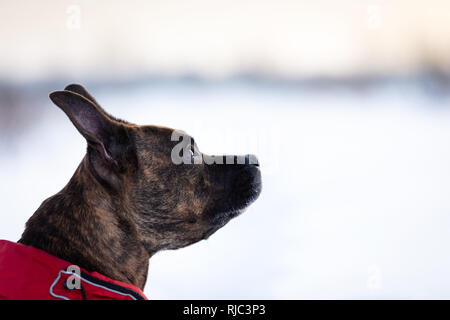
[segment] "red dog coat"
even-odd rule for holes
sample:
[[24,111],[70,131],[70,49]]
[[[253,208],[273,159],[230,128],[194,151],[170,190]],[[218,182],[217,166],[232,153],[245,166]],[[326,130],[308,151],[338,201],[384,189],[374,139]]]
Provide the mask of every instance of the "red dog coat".
[[[0,299],[17,300],[138,300],[147,299],[140,289],[133,285],[113,280],[95,272],[90,273],[73,265],[68,262],[51,255],[39,249],[8,241],[0,240]],[[78,283],[78,286],[68,285],[71,283]]]

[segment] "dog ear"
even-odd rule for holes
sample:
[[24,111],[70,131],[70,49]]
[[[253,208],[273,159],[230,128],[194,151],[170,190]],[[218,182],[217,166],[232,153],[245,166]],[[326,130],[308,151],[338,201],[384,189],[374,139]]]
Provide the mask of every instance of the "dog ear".
[[86,88],[79,84],[71,84],[67,86],[66,86],[64,90],[74,92],[84,97],[89,100],[95,105],[98,107],[100,107],[99,103],[95,100],[95,99],[86,89]]
[[103,113],[101,109],[94,104],[94,102],[77,93],[70,91],[56,91],[49,94],[50,99],[59,107],[63,110],[81,134],[84,136],[88,143],[88,154],[90,163],[94,169],[94,173],[100,181],[117,190],[121,188],[121,174],[125,171],[125,167],[127,155],[130,151],[130,139],[128,135],[128,131],[120,124],[112,120]]
[[[88,92],[86,88],[79,84],[71,84],[67,86],[66,86],[64,90],[66,91],[70,91],[78,94],[84,97],[93,103],[98,109],[101,112],[112,121],[118,121],[116,118],[115,118],[106,112],[100,105],[92,95]],[[119,121],[120,122],[124,123],[126,121],[120,120]]]

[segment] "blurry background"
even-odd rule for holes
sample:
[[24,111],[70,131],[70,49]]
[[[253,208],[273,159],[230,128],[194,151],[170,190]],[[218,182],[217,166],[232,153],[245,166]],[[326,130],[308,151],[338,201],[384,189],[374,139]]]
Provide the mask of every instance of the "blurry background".
[[151,259],[146,294],[152,299],[243,299],[450,298],[450,196],[450,3],[445,0],[342,0],[290,1],[284,0],[190,1],[46,1],[0,1],[0,196],[0,238],[18,241],[26,221],[45,199],[60,190],[67,183],[85,153],[85,143],[63,113],[49,102],[48,93],[75,81],[84,84],[111,114],[139,124],[156,124],[182,129],[193,135],[202,151],[211,154],[258,154],[262,166],[264,189],[259,201],[208,240],[178,251],[162,252]]

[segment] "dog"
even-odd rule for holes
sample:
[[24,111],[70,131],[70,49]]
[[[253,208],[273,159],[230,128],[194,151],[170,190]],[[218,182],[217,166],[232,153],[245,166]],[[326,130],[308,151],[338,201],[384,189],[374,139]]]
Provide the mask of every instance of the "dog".
[[[21,238],[13,247],[19,246],[25,255],[33,254],[67,262],[80,268],[82,273],[78,275],[85,287],[93,283],[98,288],[114,284],[126,291],[135,288],[141,298],[146,281],[150,258],[158,251],[179,249],[208,238],[215,232],[241,213],[260,195],[262,187],[260,168],[255,156],[208,156],[200,152],[193,138],[183,132],[160,126],[140,126],[116,118],[107,113],[82,85],[72,84],[61,91],[52,92],[49,97],[68,117],[79,132],[87,141],[87,152],[70,181],[60,192],[44,201],[27,223]],[[64,294],[56,294],[57,276],[71,276],[67,269],[48,278],[53,280],[50,292],[52,297],[68,297]],[[25,292],[21,297],[32,298],[32,294]],[[0,249],[0,274],[2,252]],[[14,287],[14,283],[8,283],[8,287]],[[80,297],[86,298],[85,291]],[[16,277],[20,275],[16,268]]]

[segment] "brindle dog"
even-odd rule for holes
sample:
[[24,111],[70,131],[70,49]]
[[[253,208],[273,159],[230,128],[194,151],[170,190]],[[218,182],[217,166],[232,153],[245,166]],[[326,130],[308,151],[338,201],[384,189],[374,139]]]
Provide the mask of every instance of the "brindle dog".
[[113,117],[104,111],[92,96],[81,85],[69,85],[64,90],[51,93],[49,98],[64,111],[88,143],[87,153],[71,179],[62,191],[46,200],[28,221],[20,243],[38,248],[90,271],[95,271],[116,280],[132,284],[143,289],[147,278],[149,258],[160,250],[181,248],[207,238],[241,212],[258,197],[261,191],[261,177],[257,162],[241,164],[174,163],[171,154],[178,142],[172,139],[173,129],[156,126],[139,126]]

